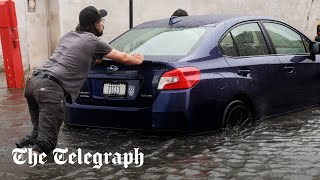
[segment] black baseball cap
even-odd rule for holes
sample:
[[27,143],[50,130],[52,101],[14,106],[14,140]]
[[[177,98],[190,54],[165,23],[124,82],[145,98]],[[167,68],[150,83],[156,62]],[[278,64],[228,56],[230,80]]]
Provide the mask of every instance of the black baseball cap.
[[103,9],[99,10],[99,11],[93,6],[89,6],[81,10],[81,11],[79,15],[79,22],[80,26],[84,27],[89,25],[93,24],[103,17],[107,16],[107,11]]

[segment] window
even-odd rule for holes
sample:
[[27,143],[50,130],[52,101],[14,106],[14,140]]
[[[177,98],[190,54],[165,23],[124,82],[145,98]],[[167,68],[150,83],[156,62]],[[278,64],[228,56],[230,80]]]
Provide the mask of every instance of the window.
[[231,56],[238,56],[232,37],[230,33],[228,33],[221,42],[220,45],[220,46],[222,50],[224,55]]
[[308,52],[306,53],[310,53],[310,44],[307,40],[303,38],[303,42],[305,46],[306,51]]
[[[160,28],[154,27],[156,28],[151,28],[133,29],[116,39],[111,44],[114,48],[127,53],[134,53],[138,52],[143,54],[146,56],[162,56],[164,57],[185,56],[192,52],[197,46],[201,39],[204,35],[207,30],[206,28]],[[165,59],[170,59],[169,57]]]
[[274,46],[277,54],[304,54],[306,53],[306,49],[303,41],[300,35],[294,31],[282,25],[274,23],[263,23],[266,28],[270,36]]
[[236,46],[240,56],[247,56],[262,55],[269,54],[269,52],[264,38],[260,28],[258,24],[256,23],[249,23],[251,24],[246,24],[238,26],[232,30],[231,29],[231,33],[234,39],[234,42]]

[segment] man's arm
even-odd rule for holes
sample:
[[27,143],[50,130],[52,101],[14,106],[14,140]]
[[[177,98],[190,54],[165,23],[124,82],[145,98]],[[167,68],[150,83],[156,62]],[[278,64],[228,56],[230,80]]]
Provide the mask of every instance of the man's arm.
[[123,52],[118,51],[118,50],[113,49],[111,52],[104,56],[106,58],[111,59],[126,65],[138,65],[142,63],[144,59],[144,57],[143,55],[138,53],[136,54],[131,55]]

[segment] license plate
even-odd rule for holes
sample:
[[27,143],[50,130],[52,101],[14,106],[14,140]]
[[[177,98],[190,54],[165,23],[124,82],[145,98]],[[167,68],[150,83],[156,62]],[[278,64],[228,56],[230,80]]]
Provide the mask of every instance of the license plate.
[[126,94],[126,83],[105,83],[103,89],[103,94],[109,96],[125,96]]

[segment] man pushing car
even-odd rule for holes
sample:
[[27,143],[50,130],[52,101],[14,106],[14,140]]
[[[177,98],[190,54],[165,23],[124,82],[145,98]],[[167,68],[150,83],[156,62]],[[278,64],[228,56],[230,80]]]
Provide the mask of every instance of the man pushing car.
[[46,63],[34,71],[31,78],[26,81],[25,95],[28,105],[33,127],[32,132],[15,145],[19,148],[32,146],[33,150],[38,153],[43,152],[47,154],[55,148],[57,143],[59,131],[64,119],[64,102],[75,100],[78,96],[80,89],[85,81],[91,68],[95,63],[99,63],[104,58],[108,58],[126,65],[138,65],[142,63],[144,59],[143,55],[138,53],[131,55],[114,49],[107,43],[97,38],[102,35],[104,30],[103,19],[107,14],[106,10],[98,10],[92,6],[88,6],[81,11],[79,15],[79,24],[76,30],[65,34],[60,40],[53,54]]

